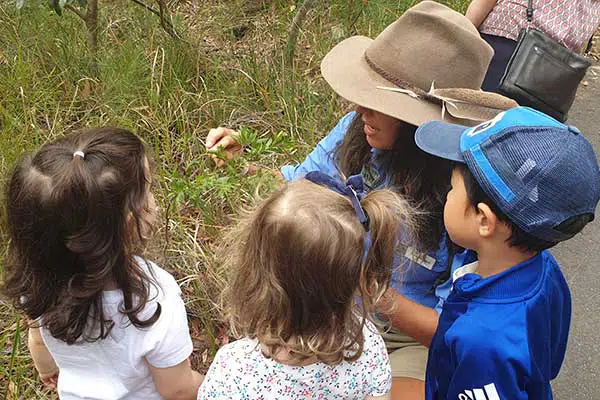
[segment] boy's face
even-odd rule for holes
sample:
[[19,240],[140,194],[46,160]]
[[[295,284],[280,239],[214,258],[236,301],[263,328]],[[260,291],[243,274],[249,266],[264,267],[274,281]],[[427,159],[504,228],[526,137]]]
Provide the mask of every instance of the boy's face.
[[444,223],[448,234],[454,243],[462,247],[472,249],[476,249],[479,236],[479,228],[476,209],[471,204],[468,198],[463,177],[458,169],[455,167],[452,173],[451,183],[452,189],[448,192],[444,210]]

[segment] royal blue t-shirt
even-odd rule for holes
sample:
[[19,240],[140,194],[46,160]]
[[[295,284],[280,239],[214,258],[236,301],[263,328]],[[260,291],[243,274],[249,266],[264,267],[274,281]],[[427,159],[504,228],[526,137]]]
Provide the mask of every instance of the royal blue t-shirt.
[[550,381],[556,377],[564,360],[571,317],[571,299],[569,289],[556,261],[548,251],[542,251],[538,255],[499,274],[484,278],[476,273],[476,263],[466,265],[453,273],[453,289],[444,303],[437,330],[430,345],[426,379],[426,400],[464,400],[477,399],[494,400],[550,400],[552,396]]
[[[433,308],[438,304],[439,300],[436,295],[433,285],[439,276],[448,266],[448,249],[446,244],[447,238],[444,232],[440,241],[440,245],[438,250],[425,255],[418,253],[413,246],[406,251],[396,255],[395,260],[391,286],[406,297],[420,304]],[[343,139],[356,113],[352,112],[344,116],[327,136],[320,141],[315,148],[302,163],[283,166],[281,172],[285,179],[289,181],[301,178],[311,171],[320,171],[342,181],[335,157],[335,150],[337,146]],[[376,150],[374,150],[371,162],[365,165],[361,174],[368,189],[379,189],[392,186],[391,177],[387,175],[386,171],[377,164]]]

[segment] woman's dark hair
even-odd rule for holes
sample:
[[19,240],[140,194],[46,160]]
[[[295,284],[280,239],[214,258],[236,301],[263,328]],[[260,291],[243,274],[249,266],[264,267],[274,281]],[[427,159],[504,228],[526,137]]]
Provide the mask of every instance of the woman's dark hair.
[[49,331],[53,337],[73,345],[77,340],[93,341],[104,339],[115,324],[103,312],[103,290],[107,284],[115,284],[123,293],[124,300],[121,312],[126,315],[134,326],[142,328],[152,325],[160,315],[160,304],[150,319],[140,321],[138,314],[149,300],[149,279],[133,258],[133,248],[145,237],[144,233],[150,228],[148,198],[150,179],[145,148],[140,139],[127,130],[112,128],[98,128],[68,136],[43,146],[37,153],[23,157],[16,165],[9,178],[6,189],[6,212],[10,243],[5,265],[4,293],[16,307]]
[[[474,208],[477,204],[483,203],[489,206],[499,220],[503,222],[509,226],[511,230],[511,235],[507,240],[510,246],[519,248],[524,251],[534,252],[538,252],[555,246],[558,242],[550,242],[530,235],[514,223],[500,210],[483,190],[465,164],[457,163],[455,167],[459,171],[463,178],[468,200]],[[590,213],[573,217],[566,221],[557,228],[567,234],[577,234],[590,220]]]
[[[417,147],[414,137],[416,127],[409,124],[403,124],[400,129],[402,129],[392,149],[385,151],[378,151],[378,161],[392,178],[393,188],[410,201],[413,206],[417,207],[424,212],[418,223],[416,234],[416,243],[421,251],[428,252],[437,250],[444,230],[443,219],[443,210],[447,193],[450,187],[450,182],[452,163],[446,160],[430,155]],[[371,149],[364,134],[364,125],[361,115],[357,113],[350,125],[344,139],[336,150],[336,156],[340,170],[345,176],[359,174],[372,157]]]

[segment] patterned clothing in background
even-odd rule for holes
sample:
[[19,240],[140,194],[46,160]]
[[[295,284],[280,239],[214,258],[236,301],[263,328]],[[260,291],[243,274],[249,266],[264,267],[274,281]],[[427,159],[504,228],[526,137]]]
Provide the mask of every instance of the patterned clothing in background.
[[[576,52],[582,52],[590,38],[600,24],[600,0],[533,0],[533,10],[534,8],[532,27],[537,28],[559,43]],[[497,0],[496,4],[479,29],[481,33],[508,38],[516,41],[521,30],[527,26],[527,18],[526,13],[528,0]]]

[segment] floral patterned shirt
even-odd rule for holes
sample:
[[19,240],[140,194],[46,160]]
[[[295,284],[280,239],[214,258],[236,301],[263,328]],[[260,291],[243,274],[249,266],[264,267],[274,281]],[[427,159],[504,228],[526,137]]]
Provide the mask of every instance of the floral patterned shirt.
[[364,330],[365,339],[364,350],[359,359],[351,363],[345,362],[335,365],[330,365],[320,362],[300,367],[281,364],[264,356],[257,341],[247,338],[228,344],[219,350],[198,393],[198,400],[214,399],[257,400],[315,399],[364,400],[365,396],[383,396],[391,390],[391,369],[384,342],[372,324],[368,323]]
[[[600,24],[600,0],[533,0],[533,16],[532,27],[539,29],[556,41],[575,52],[581,52],[585,47],[588,41]],[[497,0],[496,4],[479,29],[482,33],[517,40],[520,31],[528,26],[526,12],[529,0]]]

